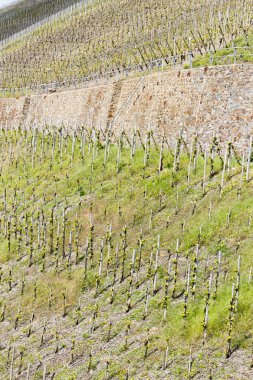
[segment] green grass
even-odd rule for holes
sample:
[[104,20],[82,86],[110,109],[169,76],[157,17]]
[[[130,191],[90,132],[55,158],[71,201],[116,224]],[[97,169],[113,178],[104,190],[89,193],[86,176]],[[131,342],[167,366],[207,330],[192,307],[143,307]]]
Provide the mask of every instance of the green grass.
[[203,56],[198,55],[198,56],[194,58],[192,65],[194,68],[213,65],[223,65],[236,63],[240,63],[244,62],[251,63],[253,62],[253,34],[249,34],[247,41],[242,37],[235,39],[234,44],[237,48],[235,53],[233,45],[231,43],[224,49],[219,50],[212,54],[209,53]]
[[[138,142],[134,157],[124,136],[120,162],[117,166],[118,144],[110,144],[109,157],[104,165],[105,143],[101,136],[95,139],[87,132],[78,133],[73,143],[72,133],[63,137],[53,128],[50,133],[11,131],[2,131],[0,138],[2,155],[1,170],[0,248],[1,272],[1,287],[0,310],[6,305],[4,320],[0,324],[2,331],[0,367],[1,378],[7,378],[10,371],[11,356],[7,354],[15,340],[14,374],[23,377],[29,362],[33,379],[42,379],[44,367],[58,379],[71,379],[91,377],[95,379],[125,379],[128,370],[130,378],[187,378],[190,348],[194,359],[191,372],[193,378],[199,372],[203,380],[208,378],[208,368],[212,368],[214,378],[224,378],[232,373],[235,353],[226,360],[229,312],[232,284],[237,282],[237,255],[241,256],[240,284],[238,306],[233,316],[232,349],[239,349],[245,360],[245,368],[249,378],[252,372],[248,358],[252,341],[252,279],[249,275],[252,264],[252,227],[249,223],[253,208],[252,179],[241,182],[241,167],[232,155],[230,172],[226,174],[222,194],[220,188],[223,164],[216,152],[214,164],[214,175],[209,177],[211,161],[207,158],[205,192],[202,186],[204,159],[198,152],[195,173],[191,164],[190,183],[187,182],[189,156],[181,145],[179,170],[174,170],[172,150],[164,149],[163,171],[158,172],[160,143],[147,145],[149,154],[148,163],[144,169],[144,151]],[[207,328],[207,341],[203,347],[203,326],[206,294],[211,273],[213,277],[209,307],[209,318]],[[160,236],[160,251],[157,272],[157,291],[153,294],[157,237]],[[187,277],[187,268],[191,268],[186,318],[183,318]],[[170,265],[166,318],[163,320],[165,291],[169,261]],[[194,262],[198,245],[195,297],[193,297]],[[220,274],[216,292],[217,260],[217,251],[221,252]],[[141,230],[143,243],[141,267],[138,272]],[[134,274],[130,276],[133,248],[136,252]],[[99,277],[99,271],[102,239],[104,243],[103,260]],[[124,260],[124,226],[127,226],[126,255]],[[127,311],[131,277],[132,281],[131,308]],[[163,360],[168,345],[168,366],[163,370]],[[91,238],[91,220],[94,227],[92,238],[93,249],[86,244]],[[65,236],[63,238],[63,211],[66,206]],[[22,366],[19,365],[19,354],[25,346]],[[147,315],[144,319],[148,283],[149,283]],[[128,342],[125,347],[126,329],[130,322]],[[242,379],[239,368],[233,378]],[[41,339],[45,320],[46,324],[43,345]],[[145,358],[145,343],[149,335],[148,348]],[[112,229],[111,238],[107,240],[110,224]],[[209,218],[207,213],[211,202],[212,210]],[[229,224],[226,219],[230,209],[231,215]],[[70,230],[72,234],[71,249],[69,245]],[[86,133],[86,143],[80,143]],[[85,262],[87,262],[87,275],[85,279]],[[64,242],[65,257],[61,256]],[[65,316],[63,294],[66,298]],[[154,218],[150,223],[151,209]],[[122,281],[123,262],[125,262]],[[57,236],[58,222],[60,231]],[[33,311],[34,319],[30,322]]]

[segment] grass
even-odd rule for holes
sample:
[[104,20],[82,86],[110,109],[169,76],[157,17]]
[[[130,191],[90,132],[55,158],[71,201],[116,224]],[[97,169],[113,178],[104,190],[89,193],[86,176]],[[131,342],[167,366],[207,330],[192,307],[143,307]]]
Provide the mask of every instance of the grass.
[[[179,167],[175,171],[173,149],[164,148],[163,170],[159,173],[158,169],[160,144],[156,135],[157,148],[147,142],[148,162],[144,168],[144,151],[138,141],[133,157],[127,140],[121,135],[120,162],[118,143],[107,145],[101,136],[85,129],[79,131],[75,137],[48,127],[48,132],[14,130],[1,132],[1,204],[0,217],[1,287],[0,312],[6,307],[4,317],[0,325],[2,329],[0,372],[3,379],[10,374],[12,341],[16,343],[13,367],[14,376],[24,376],[30,362],[32,378],[41,380],[45,367],[49,375],[55,374],[56,379],[76,379],[81,378],[110,379],[141,378],[187,378],[190,349],[194,360],[190,372],[192,379],[201,373],[201,379],[208,379],[210,368],[215,379],[231,375],[236,379],[242,379],[239,368],[232,375],[238,349],[245,363],[246,379],[252,375],[249,358],[252,341],[252,277],[250,277],[252,236],[251,216],[253,207],[252,192],[252,179],[241,178],[241,167],[233,156],[230,157],[230,166],[226,168],[224,188],[220,190],[223,162],[216,151],[214,161],[214,175],[210,176],[211,158],[207,158],[205,186],[203,191],[204,159],[199,150],[196,157],[196,171],[191,163],[190,181],[188,182],[189,157],[182,143],[179,153]],[[229,314],[232,284],[237,282],[237,269],[238,254],[241,258],[238,304],[233,315],[232,348],[235,352],[226,360]],[[207,339],[203,347],[203,325],[210,274],[212,279],[207,328]],[[167,312],[164,320],[165,294],[168,280]],[[157,237],[160,236],[159,258],[156,268]],[[164,368],[164,356],[168,347],[167,364]],[[221,251],[221,262],[218,268],[217,255]],[[190,274],[187,294],[187,267]],[[187,307],[186,319],[183,316],[185,303]],[[197,269],[195,273],[195,260],[197,251]],[[19,357],[24,350],[22,365]],[[140,268],[140,240],[142,244]],[[126,242],[123,232],[126,225]],[[134,248],[135,258],[133,266],[132,261]],[[105,148],[108,155],[105,163]],[[207,213],[211,203],[211,213]]]
[[253,34],[249,34],[247,41],[242,37],[235,39],[234,44],[237,47],[236,52],[236,59],[235,56],[235,52],[232,43],[229,44],[227,48],[219,50],[211,55],[210,53],[203,56],[198,56],[194,58],[192,65],[194,68],[212,65],[218,65],[222,64],[224,65],[228,64],[244,62],[251,63],[253,62]]
[[[18,88],[45,83],[67,81],[74,78],[79,80],[95,73],[103,76],[108,72],[119,72],[130,66],[139,65],[145,70],[149,61],[163,58],[168,61],[173,56],[178,56],[177,61],[187,65],[188,53],[200,54],[200,58],[195,58],[194,65],[206,64],[209,58],[206,52],[213,50],[220,50],[229,46],[233,40],[244,39],[251,33],[251,1],[242,2],[238,0],[233,0],[220,4],[215,1],[199,0],[188,2],[181,0],[177,2],[164,0],[135,1],[123,0],[119,1],[111,0],[105,2],[97,0],[88,6],[44,25],[25,36],[4,47],[0,53],[3,73],[1,87],[9,89]],[[214,61],[215,65],[218,58],[218,53]],[[222,54],[224,63],[225,50]]]

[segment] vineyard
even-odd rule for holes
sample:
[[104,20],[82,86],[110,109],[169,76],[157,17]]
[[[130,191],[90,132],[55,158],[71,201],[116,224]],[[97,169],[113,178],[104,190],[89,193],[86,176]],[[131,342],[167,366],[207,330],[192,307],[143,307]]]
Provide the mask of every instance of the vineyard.
[[0,380],[192,380],[253,380],[253,273],[252,249],[253,239],[253,151],[252,122],[253,5],[252,0],[53,0],[22,0],[0,11]]
[[123,131],[115,137],[113,131],[102,132],[98,129],[77,128],[74,132],[46,125],[42,132],[37,129],[23,129],[1,130],[1,210],[0,214],[1,310],[0,314],[1,344],[0,369],[2,379],[223,379],[250,379],[253,375],[252,349],[253,345],[252,264],[252,218],[253,214],[252,181],[252,139],[245,151],[240,153],[229,143],[221,145],[215,137],[208,149],[204,149],[197,137],[187,142],[181,136],[173,142],[151,130],[145,133],[135,130],[128,134]]
[[[82,2],[79,8],[50,22],[43,25],[32,32],[4,46],[0,52],[0,68],[1,74],[0,88],[21,88],[54,82],[77,80],[94,74],[103,76],[107,73],[112,76],[134,65],[138,65],[140,71],[147,69],[152,61],[160,59],[166,64],[170,62],[191,66],[192,60],[196,60],[195,65],[204,65],[210,62],[210,54],[226,55],[233,52],[233,46],[245,47],[240,53],[237,60],[248,61],[253,61],[252,34],[252,0],[209,1],[205,0],[180,1],[156,0],[143,1],[113,0],[101,1],[97,0],[93,2]],[[7,21],[2,23],[4,30],[9,35],[8,29],[14,23],[23,26],[27,24],[27,11],[31,17],[31,21],[35,20],[52,12],[52,7],[63,8],[66,2],[62,1],[50,2],[41,1],[35,8],[34,13],[27,5],[24,10],[24,16],[19,15],[21,11],[18,7],[11,18],[6,13]]]
[[18,2],[11,6],[7,8],[3,8],[0,12],[0,40],[4,40],[21,31],[27,28],[40,21],[48,18],[54,14],[59,12],[68,6],[73,5],[79,2],[79,0],[56,0],[48,2],[47,0],[38,0],[35,2],[32,0],[28,0],[24,1]]

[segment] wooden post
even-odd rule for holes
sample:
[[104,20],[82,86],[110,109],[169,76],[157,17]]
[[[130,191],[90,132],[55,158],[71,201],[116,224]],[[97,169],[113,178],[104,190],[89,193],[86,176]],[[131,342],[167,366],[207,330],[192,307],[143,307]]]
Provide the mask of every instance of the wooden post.
[[250,138],[249,150],[248,155],[247,165],[246,174],[246,181],[249,181],[249,177],[250,165],[251,160],[252,148],[252,135]]
[[223,169],[222,173],[221,186],[221,192],[220,196],[222,193],[222,192],[224,185],[225,172],[226,168],[227,157],[228,151],[228,146],[226,146],[226,149],[224,155]]
[[11,363],[10,370],[10,375],[9,379],[12,380],[13,376],[13,371],[14,357],[15,351],[15,347],[13,344],[12,351]]
[[46,366],[47,365],[44,365],[43,374],[43,380],[46,380],[47,371]]

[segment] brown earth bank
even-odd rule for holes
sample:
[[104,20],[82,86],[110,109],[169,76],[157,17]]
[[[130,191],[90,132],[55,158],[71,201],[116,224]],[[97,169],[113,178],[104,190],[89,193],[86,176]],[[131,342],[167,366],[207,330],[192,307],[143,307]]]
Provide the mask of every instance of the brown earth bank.
[[249,137],[253,132],[253,65],[247,64],[236,65],[188,70],[177,70],[154,73],[141,77],[136,77],[101,85],[96,85],[86,88],[18,98],[0,98],[0,126],[5,127],[16,127],[20,125],[30,126],[34,124],[41,126],[50,123],[57,125],[63,124],[71,128],[82,125],[86,127],[98,126],[104,129],[110,125],[117,131],[121,129],[130,130],[136,127],[140,129],[153,128],[163,131],[170,137],[176,137],[179,133],[188,138],[197,133],[204,141],[210,140],[215,135],[221,140],[235,142],[235,145],[247,144]]

